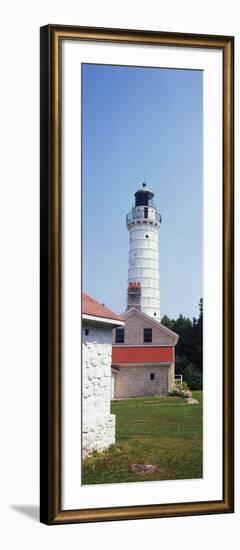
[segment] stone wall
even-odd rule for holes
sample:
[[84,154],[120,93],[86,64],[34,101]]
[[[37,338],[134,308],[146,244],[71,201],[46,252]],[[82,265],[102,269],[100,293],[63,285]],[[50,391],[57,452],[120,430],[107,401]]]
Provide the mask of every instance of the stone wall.
[[[136,367],[129,367],[121,366],[118,368],[118,372],[115,376],[115,389],[114,398],[143,396],[166,395],[170,389],[169,385],[170,381],[170,366],[142,366],[140,365]],[[155,375],[155,380],[150,380],[150,373]]]
[[170,370],[170,379],[169,377],[170,385],[170,389],[172,389],[175,384],[175,363],[173,363],[172,365],[171,363]]
[[[150,322],[146,319],[141,318],[137,313],[132,313],[128,318],[127,316],[125,320],[124,335],[125,335],[124,342],[125,343],[120,345],[126,345],[174,345],[175,337],[167,334],[161,328],[161,324],[159,327],[155,326]],[[152,342],[148,344],[149,343],[144,343],[143,335],[144,333],[144,328],[152,328]],[[116,328],[113,331],[113,342],[115,345],[115,336]]]
[[111,386],[111,356],[112,348],[111,344],[112,332],[111,328],[103,327],[84,322],[82,334],[82,451],[83,457],[89,455],[95,450],[100,451],[108,447],[115,442],[115,415],[110,414]]

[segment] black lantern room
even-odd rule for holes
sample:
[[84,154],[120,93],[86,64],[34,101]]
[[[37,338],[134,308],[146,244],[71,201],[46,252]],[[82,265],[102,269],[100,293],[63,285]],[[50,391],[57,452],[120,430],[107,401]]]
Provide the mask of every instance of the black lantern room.
[[143,182],[142,184],[142,188],[139,189],[135,194],[135,206],[154,206],[153,203],[154,194],[148,189],[146,183]]

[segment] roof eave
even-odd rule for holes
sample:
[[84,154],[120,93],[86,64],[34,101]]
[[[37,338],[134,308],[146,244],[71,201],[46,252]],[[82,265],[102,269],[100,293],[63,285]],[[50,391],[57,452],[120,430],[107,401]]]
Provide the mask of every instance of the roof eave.
[[124,320],[113,319],[105,317],[96,316],[84,313],[82,315],[82,319],[85,320],[86,320],[99,324],[109,325],[115,327],[120,326],[124,326],[125,323]]

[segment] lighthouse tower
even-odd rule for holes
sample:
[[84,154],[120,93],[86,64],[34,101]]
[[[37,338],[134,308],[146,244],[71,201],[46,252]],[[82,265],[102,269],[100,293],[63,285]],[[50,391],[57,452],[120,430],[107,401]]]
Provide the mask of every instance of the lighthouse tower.
[[151,317],[160,322],[160,297],[159,264],[159,248],[158,239],[161,217],[157,211],[153,201],[154,195],[147,186],[146,183],[142,183],[142,187],[135,193],[135,203],[128,215],[127,214],[126,222],[130,238],[128,281],[127,309],[134,307],[142,311]]

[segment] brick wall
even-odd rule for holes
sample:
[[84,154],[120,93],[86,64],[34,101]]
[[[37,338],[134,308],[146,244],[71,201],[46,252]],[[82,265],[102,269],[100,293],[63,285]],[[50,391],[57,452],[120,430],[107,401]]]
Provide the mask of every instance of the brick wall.
[[[170,335],[166,335],[161,329],[161,327],[155,327],[147,320],[143,319],[133,312],[129,317],[125,319],[125,323],[124,332],[125,336],[124,343],[120,345],[143,345],[143,337],[144,328],[152,328],[152,343],[149,344],[162,345],[173,345],[174,338]],[[113,331],[113,343],[115,343],[115,336],[116,328]],[[145,345],[149,345],[146,342]]]
[[[170,366],[139,366],[137,367],[119,367],[119,371],[115,376],[115,391],[114,398],[127,397],[147,396],[160,395],[167,395],[169,389],[168,385]],[[150,380],[150,375],[152,372],[155,376],[155,380]]]
[[170,386],[171,388],[174,384],[175,380],[175,364],[173,364],[175,363],[171,364],[170,369]]

